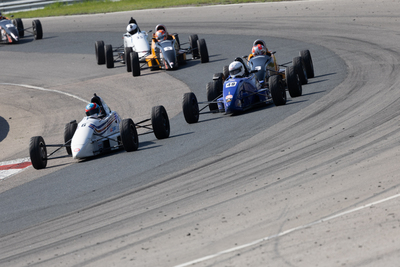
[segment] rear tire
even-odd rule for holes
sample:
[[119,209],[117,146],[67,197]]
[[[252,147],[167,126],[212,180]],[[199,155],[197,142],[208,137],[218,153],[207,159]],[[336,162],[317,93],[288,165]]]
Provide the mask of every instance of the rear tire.
[[[212,82],[207,83],[206,88],[207,100],[210,102],[210,101],[214,101],[219,95],[219,92],[217,92],[217,88],[216,81],[212,81]],[[210,103],[209,105],[209,110],[214,113],[214,112],[218,112],[218,104],[216,103]]]
[[292,98],[301,96],[302,94],[302,86],[300,82],[297,74],[293,66],[290,66],[286,68],[286,80],[289,93]]
[[106,45],[105,50],[106,67],[109,68],[114,68],[114,61],[113,54],[112,45]]
[[169,137],[170,133],[170,125],[168,115],[164,107],[165,106],[159,105],[161,106],[156,106],[152,108],[151,116],[151,120],[154,133],[157,139],[164,139]]
[[209,62],[209,56],[207,46],[205,40],[206,39],[201,39],[197,41],[198,48],[200,56],[200,61],[201,63],[205,63]]
[[124,148],[127,152],[135,151],[138,149],[139,145],[138,136],[137,132],[136,127],[132,119],[123,119],[120,125],[120,132],[122,144]]
[[137,52],[133,51],[130,53],[131,69],[133,77],[140,76],[141,72],[140,67],[139,57]]
[[132,47],[125,47],[124,50],[124,58],[127,71],[127,72],[131,72],[132,70],[131,60],[130,55],[133,50],[132,51]]
[[224,81],[227,80],[230,75],[229,70],[229,66],[223,66],[223,74],[224,78],[223,79]]
[[293,59],[293,65],[299,77],[301,84],[303,85],[308,83],[307,73],[306,72],[302,58],[299,56],[294,58]]
[[198,38],[197,34],[194,34],[189,36],[189,40],[190,46],[192,50],[192,58],[194,59],[199,57],[199,52],[198,45],[197,40],[198,42]]
[[102,41],[97,41],[96,40],[95,45],[96,61],[98,65],[102,65],[105,64],[105,49],[104,42]]
[[183,100],[182,105],[184,117],[187,123],[191,124],[193,123],[197,123],[199,119],[199,110],[197,98],[193,92],[189,92],[191,93],[185,93],[183,96]]
[[37,40],[39,40],[43,38],[43,33],[42,26],[40,20],[34,20],[32,21],[32,25],[34,36],[34,38]]
[[43,137],[39,136],[35,136],[30,139],[29,152],[32,165],[35,169],[44,169],[47,165],[47,151],[45,143]]
[[312,59],[311,54],[309,50],[302,50],[301,52],[300,50],[300,55],[303,60],[305,68],[307,75],[308,78],[313,78],[315,77],[314,72],[314,68]]
[[270,89],[273,101],[276,106],[285,105],[287,100],[286,93],[283,83],[282,78],[280,75],[273,75],[275,76],[270,76],[269,81],[269,89]]
[[[64,134],[64,142],[67,146],[66,145],[66,150],[68,155],[72,155],[71,145],[71,141],[74,134],[77,128],[77,124],[76,120],[70,122],[65,125]],[[70,142],[67,144],[65,143]]]

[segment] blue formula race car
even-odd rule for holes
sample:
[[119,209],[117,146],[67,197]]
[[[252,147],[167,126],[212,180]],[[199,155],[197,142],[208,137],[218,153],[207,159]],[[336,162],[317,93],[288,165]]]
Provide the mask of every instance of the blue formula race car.
[[[287,68],[287,73],[271,75],[268,79],[268,83],[260,82],[256,74],[259,70],[257,69],[249,70],[244,63],[243,59],[239,57],[228,66],[223,68],[223,73],[218,73],[214,74],[213,81],[208,83],[206,87],[207,91],[207,102],[202,102],[199,104],[207,104],[201,109],[199,109],[197,98],[193,92],[185,93],[183,97],[183,113],[187,123],[194,123],[198,122],[200,112],[208,106],[211,112],[223,112],[226,114],[237,114],[257,106],[273,103],[277,106],[285,105],[287,100],[286,93],[286,89],[289,85],[291,91],[301,92],[301,84],[298,76],[295,70],[292,66]],[[282,76],[286,77],[283,80]]]

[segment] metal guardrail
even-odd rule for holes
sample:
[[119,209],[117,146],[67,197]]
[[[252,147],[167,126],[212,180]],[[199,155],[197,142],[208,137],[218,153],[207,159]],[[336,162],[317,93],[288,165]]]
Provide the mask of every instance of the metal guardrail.
[[64,2],[69,3],[76,2],[80,2],[83,0],[0,0],[0,11],[4,13],[8,13],[22,11],[26,11],[38,9],[41,9],[50,4],[52,4],[58,2]]

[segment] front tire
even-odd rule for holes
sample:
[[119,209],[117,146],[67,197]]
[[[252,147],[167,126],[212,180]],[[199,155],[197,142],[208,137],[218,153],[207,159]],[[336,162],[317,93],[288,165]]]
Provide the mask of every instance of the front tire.
[[133,51],[130,54],[131,67],[132,73],[133,77],[140,76],[141,72],[140,67],[139,57],[137,52]]
[[205,40],[206,39],[201,39],[197,41],[199,53],[200,55],[200,61],[201,63],[205,63],[209,62],[209,56],[207,46]]
[[32,22],[32,26],[35,40],[39,40],[43,38],[43,33],[42,26],[40,20],[33,20]]
[[68,155],[72,155],[71,146],[72,137],[73,137],[75,132],[77,128],[77,124],[76,120],[70,122],[65,125],[64,134],[64,141],[65,145],[68,141],[69,143],[70,144],[66,145],[66,150]]
[[135,151],[138,149],[139,145],[138,136],[137,132],[136,127],[132,119],[123,119],[120,125],[120,132],[122,144],[124,148],[127,152]]
[[156,106],[152,108],[151,116],[151,120],[154,133],[157,139],[164,139],[169,137],[170,133],[170,125],[168,115],[164,107],[165,106],[159,105],[161,106]]
[[103,41],[96,41],[95,43],[95,47],[96,61],[98,65],[102,65],[105,64],[105,46]]
[[22,20],[19,18],[12,20],[12,22],[17,29],[18,31],[19,37],[22,38],[24,37],[24,28]]
[[106,67],[109,68],[114,68],[114,61],[113,54],[112,45],[106,45],[105,50],[105,57],[106,61],[105,59]]
[[287,85],[289,93],[292,98],[301,96],[302,94],[302,86],[299,80],[298,75],[295,70],[293,66],[290,66],[286,68],[286,75],[285,73]]
[[47,151],[45,143],[43,137],[39,136],[35,136],[30,139],[29,152],[32,165],[35,169],[44,169],[47,165]]
[[184,117],[187,123],[191,124],[193,123],[197,123],[199,119],[199,110],[197,98],[193,92],[189,92],[191,93],[185,93],[183,96],[183,100],[182,105]]
[[190,46],[192,50],[192,58],[194,59],[199,57],[199,52],[198,45],[197,40],[198,42],[198,38],[197,34],[194,34],[189,36],[189,40]]
[[293,58],[293,65],[299,77],[301,84],[303,85],[308,83],[308,80],[306,70],[304,66],[304,64],[302,59],[299,55],[298,57]]
[[309,50],[304,50],[300,51],[300,56],[303,60],[305,68],[307,75],[308,78],[313,78],[315,77],[314,72],[314,68],[312,59],[311,54]]
[[269,89],[270,89],[273,101],[276,106],[285,105],[287,100],[286,93],[283,83],[282,78],[280,75],[273,75],[275,76],[270,76],[269,81]]
[[131,72],[132,70],[131,59],[130,55],[133,50],[132,51],[132,47],[125,47],[124,50],[124,59],[126,67],[127,72]]

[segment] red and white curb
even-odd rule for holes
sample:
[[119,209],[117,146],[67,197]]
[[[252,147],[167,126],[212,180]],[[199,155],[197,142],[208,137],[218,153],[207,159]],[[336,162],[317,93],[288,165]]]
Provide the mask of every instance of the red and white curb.
[[23,159],[19,159],[10,161],[0,162],[0,180],[4,179],[8,177],[16,174],[31,166],[32,165],[30,159],[31,158],[21,158]]

